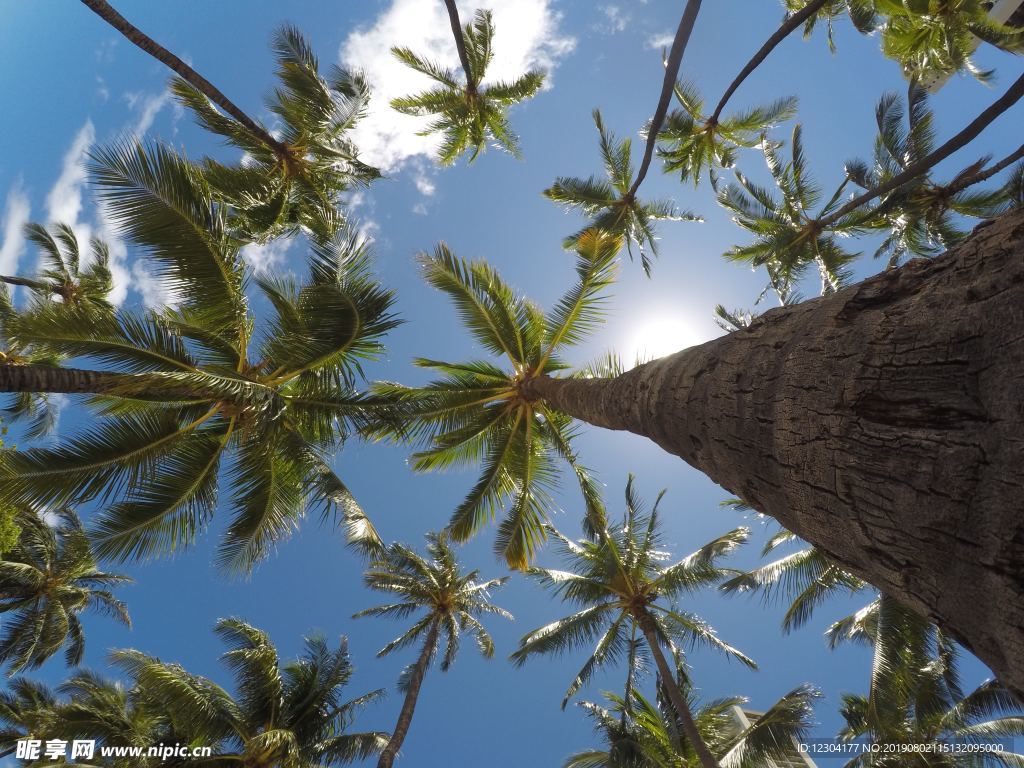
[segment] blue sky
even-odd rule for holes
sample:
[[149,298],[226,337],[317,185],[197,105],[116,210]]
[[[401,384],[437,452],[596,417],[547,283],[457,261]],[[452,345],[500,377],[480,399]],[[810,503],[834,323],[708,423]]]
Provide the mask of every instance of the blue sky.
[[[352,201],[353,211],[375,243],[379,278],[396,291],[404,325],[390,336],[387,356],[368,375],[415,384],[423,375],[408,364],[415,354],[444,360],[467,358],[469,344],[444,298],[422,283],[413,256],[443,240],[459,255],[488,258],[508,280],[545,306],[553,302],[573,279],[572,260],[558,244],[581,223],[540,196],[557,175],[586,176],[600,171],[592,109],[599,106],[610,129],[633,138],[636,163],[642,149],[637,133],[653,111],[663,76],[660,49],[678,22],[680,2],[584,2],[580,0],[504,0],[496,5],[496,75],[536,65],[549,71],[549,87],[511,116],[522,141],[524,161],[490,150],[472,166],[434,167],[430,142],[414,136],[419,123],[385,109],[388,98],[416,89],[417,82],[390,61],[387,48],[398,43],[456,62],[442,3],[429,0],[342,2],[124,3],[118,7],[134,23],[186,59],[247,111],[266,120],[261,97],[271,86],[270,34],[282,22],[294,23],[308,36],[324,65],[337,62],[364,68],[377,96],[374,110],[357,135],[366,159],[382,166],[389,176]],[[164,89],[169,74],[79,5],[0,0],[0,96],[6,106],[0,161],[0,274],[29,274],[37,258],[17,234],[24,220],[63,220],[113,241],[119,302],[160,303],[160,288],[95,207],[80,162],[89,148],[127,133],[171,142],[193,156],[225,152],[175,108]],[[388,686],[392,693],[359,720],[363,727],[390,729],[402,700],[392,684],[415,652],[377,661],[373,653],[402,630],[402,624],[348,617],[380,600],[360,586],[360,562],[342,546],[341,536],[311,520],[246,582],[228,581],[210,567],[218,524],[191,550],[173,559],[115,567],[138,580],[123,592],[136,626],[129,632],[97,616],[87,619],[87,666],[102,669],[107,648],[134,646],[227,684],[211,628],[218,617],[237,615],[269,632],[285,659],[299,652],[304,634],[348,635],[357,671],[352,693]],[[490,663],[480,660],[468,644],[450,672],[429,674],[401,762],[408,768],[442,765],[557,765],[570,753],[593,744],[589,723],[578,708],[558,709],[562,694],[584,658],[539,659],[515,670],[505,659],[520,636],[567,611],[518,575],[492,597],[516,616],[516,622],[490,621],[498,651]],[[606,326],[579,352],[579,363],[613,347],[629,359],[641,348],[664,353],[714,337],[713,306],[750,307],[765,284],[765,276],[725,262],[719,254],[746,238],[716,205],[706,183],[697,190],[653,169],[641,194],[669,198],[707,218],[704,223],[668,223],[659,227],[661,256],[649,281],[637,263],[623,262]],[[796,94],[810,164],[826,189],[840,181],[843,159],[871,154],[874,104],[883,91],[905,89],[897,65],[882,58],[876,39],[861,37],[840,22],[837,55],[830,55],[821,32],[808,41],[793,36],[746,82],[731,104],[734,109]],[[762,708],[802,682],[813,682],[827,694],[818,707],[816,736],[832,736],[838,727],[838,693],[866,689],[870,658],[862,648],[828,652],[821,634],[827,624],[867,601],[868,597],[826,605],[806,629],[782,638],[779,609],[752,599],[707,594],[687,604],[761,665],[756,673],[704,651],[689,655],[695,681],[705,696],[745,695]],[[768,526],[717,507],[727,494],[697,472],[642,438],[588,429],[578,450],[606,486],[610,510],[619,512],[627,473],[635,472],[640,491],[650,500],[665,487],[666,539],[680,556],[738,524],[751,525],[755,536],[733,565],[753,566]],[[416,476],[409,471],[402,448],[351,442],[335,464],[386,537],[419,545],[423,532],[441,527],[474,478],[468,473]],[[782,11],[774,0],[723,0],[705,5],[682,68],[712,102],[777,23]],[[958,77],[933,98],[940,138],[956,132],[1000,92]],[[1019,144],[1019,107],[943,168],[955,172],[984,153],[1002,157]],[[489,578],[505,572],[491,554],[491,529],[462,548],[463,560]],[[287,270],[299,263],[301,244],[249,252],[254,267]],[[579,500],[570,490],[557,499],[556,523],[569,534],[578,532]],[[581,697],[596,700],[601,689],[620,689],[622,673],[599,677]],[[58,427],[64,436],[82,426],[81,414],[69,404]],[[764,175],[762,158],[748,151],[739,165],[755,179]],[[40,678],[56,683],[66,674],[58,659],[41,669]],[[980,61],[1012,73],[1012,62],[982,50]],[[974,662],[964,665],[968,684],[980,682],[988,673]],[[855,265],[859,276],[873,273],[883,266],[866,255]]]

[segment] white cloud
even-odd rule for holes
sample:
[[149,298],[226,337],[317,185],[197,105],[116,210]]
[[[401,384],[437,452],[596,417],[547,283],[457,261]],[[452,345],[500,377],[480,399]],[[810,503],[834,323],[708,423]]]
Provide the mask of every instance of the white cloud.
[[614,34],[625,31],[631,18],[630,14],[624,12],[618,6],[609,4],[602,7],[601,9],[607,20],[607,24],[600,28],[607,33]]
[[284,258],[292,243],[286,238],[280,238],[263,245],[251,243],[243,247],[240,252],[242,257],[253,269],[257,274],[277,267],[284,262]]
[[61,173],[46,198],[47,219],[52,222],[64,222],[74,227],[78,223],[82,207],[82,187],[86,177],[85,161],[88,151],[95,139],[95,130],[91,121],[87,120],[77,133],[63,159]]
[[418,203],[411,209],[414,214],[426,216],[428,212],[426,206],[422,203]]
[[137,259],[131,264],[131,280],[133,288],[140,294],[142,302],[145,306],[155,308],[175,305],[174,297],[165,284],[158,279],[149,268],[147,260]]
[[125,93],[124,98],[130,108],[137,113],[137,117],[133,125],[128,129],[129,135],[137,140],[141,140],[152,125],[157,115],[170,101],[170,93],[165,91],[158,94],[146,94],[139,92]]
[[7,275],[16,274],[19,261],[25,247],[25,240],[23,231],[24,225],[28,222],[30,213],[30,203],[19,178],[10,188],[7,195],[2,226],[3,238],[0,248],[0,274]]
[[[353,31],[342,45],[339,57],[344,67],[364,72],[373,90],[369,114],[354,130],[354,138],[360,148],[362,159],[389,172],[397,171],[408,158],[419,156],[434,157],[439,139],[415,135],[425,127],[427,119],[401,115],[390,109],[389,102],[394,98],[429,88],[431,81],[400,63],[390,52],[391,46],[408,46],[422,56],[456,69],[459,62],[446,12],[442,3],[431,3],[420,0],[390,0],[389,4],[370,27]],[[572,51],[576,41],[558,32],[560,17],[551,7],[552,0],[475,0],[474,4],[458,2],[463,22],[471,20],[473,8],[491,9],[497,34],[494,41],[495,56],[486,76],[489,81],[514,79],[530,69],[553,70],[559,59]]]
[[655,49],[670,48],[674,40],[673,34],[668,33],[651,36],[646,42],[646,46],[651,49]]
[[96,75],[97,89],[97,95],[101,102],[105,103],[109,100],[110,92],[103,77]]
[[414,177],[414,183],[419,192],[425,196],[431,196],[436,192],[436,187],[432,179],[423,172],[419,170]]

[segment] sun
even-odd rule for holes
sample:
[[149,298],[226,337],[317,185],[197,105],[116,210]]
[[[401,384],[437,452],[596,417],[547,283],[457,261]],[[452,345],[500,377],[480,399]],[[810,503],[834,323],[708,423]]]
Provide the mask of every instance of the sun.
[[641,318],[632,328],[626,343],[620,350],[623,363],[629,366],[636,362],[641,362],[662,357],[698,344],[704,341],[695,330],[693,323],[680,316],[661,315]]

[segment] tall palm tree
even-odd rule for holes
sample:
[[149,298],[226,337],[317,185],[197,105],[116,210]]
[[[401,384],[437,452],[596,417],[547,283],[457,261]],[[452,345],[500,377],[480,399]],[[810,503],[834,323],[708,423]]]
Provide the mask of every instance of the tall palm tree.
[[[289,533],[311,502],[323,503],[324,513],[339,511],[355,541],[373,545],[377,535],[327,461],[340,439],[363,417],[364,404],[356,389],[361,362],[379,355],[383,335],[398,323],[389,311],[394,297],[370,276],[368,247],[356,235],[342,231],[329,242],[311,244],[302,280],[266,275],[253,279],[239,253],[242,243],[228,233],[226,213],[199,170],[165,146],[119,145],[96,152],[93,171],[114,221],[139,248],[170,295],[171,306],[151,311],[123,309],[95,318],[56,304],[6,319],[5,332],[15,344],[98,364],[100,369],[63,368],[29,364],[0,365],[0,391],[89,394],[86,403],[98,416],[94,427],[53,447],[0,453],[0,501],[42,507],[101,498],[108,502],[94,523],[98,552],[102,557],[137,558],[168,552],[189,544],[210,521],[222,483],[231,489],[234,512],[217,559],[222,568],[244,572]],[[251,313],[245,288],[254,283],[269,307],[262,319]]]
[[434,116],[434,120],[420,135],[440,133],[443,138],[439,151],[439,161],[447,166],[467,151],[471,152],[469,160],[473,162],[485,148],[489,137],[499,147],[516,157],[520,156],[518,138],[511,129],[506,114],[508,107],[534,96],[543,84],[544,75],[537,71],[530,71],[511,82],[496,82],[484,86],[486,71],[494,56],[493,42],[494,28],[490,11],[478,10],[472,22],[461,29],[453,2],[448,2],[449,13],[454,13],[452,24],[464,74],[464,82],[452,71],[419,56],[409,49],[402,47],[391,48],[395,57],[414,70],[428,77],[437,84],[431,89],[414,95],[393,99],[391,107],[404,114],[423,117]]
[[[985,218],[996,215],[1003,210],[1005,203],[1003,190],[971,191],[960,183],[978,171],[979,164],[965,169],[947,184],[936,183],[927,172],[901,186],[871,211],[865,225],[886,234],[874,257],[887,255],[890,268],[909,256],[935,256],[962,240],[968,232],[956,226],[959,217]],[[872,165],[859,160],[849,161],[846,167],[847,175],[858,186],[866,190],[880,186],[933,152],[935,141],[933,114],[927,103],[927,91],[913,84],[908,89],[906,116],[898,95],[890,93],[883,96],[876,109],[877,134]]]
[[0,758],[8,757],[16,752],[18,741],[30,739],[40,740],[51,737],[56,726],[55,713],[59,700],[54,691],[43,683],[19,676],[9,683],[8,690],[0,691]]
[[796,114],[797,99],[793,97],[780,99],[768,105],[750,108],[734,116],[723,118],[719,115],[705,116],[703,101],[695,85],[688,82],[677,82],[673,93],[683,109],[674,109],[668,114],[658,138],[661,143],[657,151],[666,173],[679,173],[681,181],[692,180],[696,187],[706,169],[713,187],[717,189],[718,179],[717,170],[734,167],[738,149],[760,146],[767,131]]
[[442,243],[433,255],[420,258],[426,280],[450,297],[473,339],[492,355],[504,357],[504,368],[487,359],[455,363],[420,358],[414,364],[437,371],[443,377],[419,388],[383,383],[374,387],[377,395],[392,402],[398,415],[374,429],[376,436],[411,439],[423,446],[410,463],[415,471],[427,471],[462,465],[483,464],[479,480],[453,514],[447,530],[456,541],[464,541],[477,532],[506,505],[510,507],[499,528],[495,548],[513,568],[525,568],[546,535],[544,527],[560,458],[570,465],[581,487],[590,516],[602,517],[600,493],[586,468],[579,464],[571,444],[575,434],[566,417],[523,392],[527,382],[546,372],[564,371],[570,367],[561,356],[602,322],[603,293],[613,280],[619,239],[594,231],[580,238],[576,260],[577,282],[548,313],[515,292],[489,264],[459,259]]
[[717,564],[718,560],[746,541],[749,531],[741,527],[727,533],[674,563],[666,564],[669,555],[663,551],[657,510],[664,492],[647,514],[630,478],[625,491],[626,509],[621,525],[597,530],[593,539],[574,542],[553,531],[561,543],[568,571],[533,567],[527,573],[579,608],[578,612],[526,634],[511,658],[519,666],[535,655],[561,653],[585,643],[597,641],[589,657],[568,688],[562,706],[581,688],[598,668],[623,656],[635,626],[646,642],[669,695],[680,716],[684,732],[706,768],[714,768],[716,761],[698,732],[693,716],[664,653],[676,656],[684,645],[712,647],[754,668],[754,661],[721,640],[702,619],[675,606],[678,597],[721,582],[730,572]]
[[322,637],[306,638],[304,655],[282,665],[276,649],[266,634],[239,619],[220,619],[215,630],[228,649],[221,659],[234,677],[234,695],[206,678],[191,674],[183,668],[131,649],[113,652],[112,663],[126,674],[141,705],[149,712],[159,713],[181,739],[213,747],[213,757],[189,759],[188,764],[204,768],[235,762],[254,768],[314,768],[351,763],[377,753],[386,744],[386,735],[378,732],[351,732],[353,721],[359,709],[383,695],[381,689],[347,701],[342,696],[354,672],[344,637],[333,650]]
[[85,637],[79,616],[86,609],[108,615],[129,626],[130,621],[125,604],[116,599],[109,588],[132,581],[128,577],[99,570],[88,538],[74,512],[66,509],[59,512],[57,524],[53,524],[26,510],[16,518],[21,533],[16,546],[0,560],[0,612],[9,614],[0,637],[0,664],[9,664],[9,674],[38,667],[64,646],[66,663],[72,667],[81,662],[85,647]]
[[203,160],[202,171],[215,196],[230,206],[229,226],[259,240],[303,230],[322,242],[331,239],[345,220],[339,209],[342,193],[380,178],[379,171],[359,160],[356,146],[348,136],[352,128],[365,113],[370,91],[362,77],[333,65],[329,78],[320,74],[318,60],[310,45],[296,28],[285,25],[275,33],[272,45],[277,61],[278,85],[268,99],[268,108],[275,118],[277,139],[268,144],[265,131],[258,135],[236,118],[222,113],[206,94],[185,79],[175,79],[170,88],[182,104],[194,113],[200,125],[244,152],[246,160],[240,165],[227,165],[207,157]]
[[645,272],[650,275],[652,257],[657,257],[657,245],[653,222],[661,220],[682,221],[702,221],[702,218],[690,212],[678,210],[673,202],[664,200],[644,202],[637,199],[634,187],[635,183],[631,160],[631,140],[627,138],[619,141],[605,128],[599,109],[592,113],[599,133],[599,144],[606,180],[592,176],[586,179],[571,177],[560,177],[543,193],[546,197],[570,209],[577,209],[592,219],[590,223],[564,240],[563,244],[566,249],[576,249],[585,234],[597,230],[622,239],[631,258],[633,243],[637,246],[639,256]]
[[848,277],[847,265],[858,255],[844,251],[837,238],[857,231],[859,217],[850,216],[826,228],[818,221],[837,208],[848,180],[842,183],[818,213],[811,213],[821,200],[821,190],[809,176],[803,148],[801,128],[798,124],[793,131],[791,145],[792,153],[790,162],[783,162],[778,152],[781,145],[767,140],[762,143],[762,150],[775,185],[781,195],[780,199],[739,172],[735,174],[737,183],[725,186],[718,194],[718,202],[732,213],[734,222],[755,236],[753,244],[734,247],[723,255],[728,259],[766,267],[769,277],[769,287],[777,293],[782,303],[786,303],[786,297],[809,266],[815,266],[820,274],[822,294],[834,293]]
[[[610,706],[603,707],[591,702],[579,702],[594,722],[595,731],[605,743],[604,747],[576,753],[565,761],[564,768],[696,768],[701,764],[685,735],[680,732],[679,718],[670,701],[660,695],[654,703],[634,689],[629,699],[608,693],[603,694]],[[697,701],[684,680],[680,680],[699,732],[719,763],[730,768],[756,768],[792,757],[792,744],[805,738],[812,724],[813,702],[821,694],[805,684],[791,691],[777,701],[750,726],[739,728],[732,715],[734,709],[748,703],[744,697],[729,697],[702,703]]]
[[508,577],[484,581],[478,581],[478,571],[464,572],[460,567],[445,534],[427,534],[427,556],[423,557],[404,545],[393,544],[371,563],[363,577],[368,588],[388,593],[397,601],[361,611],[353,617],[384,616],[403,618],[418,616],[410,629],[378,651],[378,658],[422,641],[419,658],[403,672],[399,685],[405,696],[393,734],[379,757],[378,768],[390,768],[409,730],[424,677],[444,641],[445,648],[440,667],[445,672],[454,661],[462,634],[472,635],[479,651],[486,658],[493,657],[494,647],[491,637],[478,618],[483,614],[495,614],[511,620],[512,615],[489,601],[489,592],[505,583]]
[[[836,643],[846,640],[862,641],[874,647],[869,695],[844,694],[841,711],[846,724],[838,736],[843,740],[864,740],[870,743],[908,746],[907,752],[889,747],[884,751],[859,753],[846,766],[880,766],[886,768],[912,768],[925,765],[955,768],[974,766],[1020,766],[1024,756],[1010,751],[941,751],[942,744],[977,746],[1024,735],[1024,717],[1020,701],[997,681],[990,680],[966,695],[962,690],[957,669],[957,648],[939,629],[892,599],[882,596],[868,607],[836,623],[831,630]],[[921,747],[940,748],[933,752],[922,752]]]

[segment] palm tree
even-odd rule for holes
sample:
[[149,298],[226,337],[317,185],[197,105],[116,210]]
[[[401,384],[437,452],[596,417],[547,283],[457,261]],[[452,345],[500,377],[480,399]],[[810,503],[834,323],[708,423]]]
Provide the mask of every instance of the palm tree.
[[16,518],[20,532],[18,544],[0,560],[0,613],[11,613],[0,637],[0,664],[9,663],[9,674],[38,667],[64,646],[66,663],[71,667],[79,664],[84,654],[85,638],[79,615],[87,609],[106,614],[129,626],[130,621],[126,607],[108,588],[133,581],[128,577],[98,570],[90,543],[75,512],[65,509],[59,513],[58,524],[52,525],[36,514],[25,511]]
[[460,567],[445,534],[428,534],[426,558],[402,544],[393,544],[371,563],[364,575],[364,583],[368,588],[388,593],[396,602],[360,611],[353,617],[384,616],[403,618],[417,615],[417,620],[409,629],[378,652],[378,658],[422,640],[419,658],[403,672],[399,685],[405,696],[394,732],[379,757],[378,768],[390,768],[409,730],[424,677],[444,639],[445,650],[439,667],[445,672],[456,658],[461,634],[472,635],[481,654],[486,658],[493,657],[494,647],[491,637],[478,618],[483,614],[495,614],[511,620],[512,615],[489,601],[489,591],[505,584],[507,577],[482,582],[478,580],[478,571],[464,572]]
[[425,447],[412,456],[411,468],[419,472],[461,465],[483,464],[479,480],[453,514],[447,530],[456,541],[464,541],[476,533],[508,503],[509,510],[499,528],[495,549],[513,568],[525,568],[546,536],[544,526],[560,459],[570,464],[586,501],[589,516],[603,517],[599,492],[587,469],[579,463],[571,446],[575,433],[566,417],[523,392],[527,383],[541,374],[569,369],[561,355],[582,341],[602,320],[603,291],[613,282],[619,240],[596,231],[581,237],[577,254],[577,282],[548,313],[516,293],[487,263],[462,261],[442,243],[431,256],[420,257],[426,280],[451,298],[470,334],[489,354],[505,357],[506,369],[487,359],[453,363],[418,358],[414,364],[437,371],[443,377],[419,388],[387,383],[375,385],[375,394],[393,404],[397,416],[375,426],[375,436],[412,439]]
[[816,215],[810,211],[819,204],[821,192],[808,175],[803,148],[801,128],[797,124],[792,133],[792,160],[785,164],[778,155],[779,144],[764,140],[762,150],[775,184],[781,194],[781,200],[777,200],[771,192],[751,181],[740,172],[736,172],[737,184],[726,185],[718,194],[718,202],[733,214],[733,221],[756,237],[752,244],[734,247],[723,255],[729,260],[749,263],[754,267],[765,266],[769,276],[769,288],[777,293],[781,303],[785,304],[794,284],[810,265],[817,266],[823,296],[835,292],[848,277],[846,266],[859,255],[846,252],[838,243],[837,238],[857,231],[858,217],[848,217],[828,227],[818,221],[836,209],[848,181],[844,181]]
[[452,24],[464,74],[464,82],[452,71],[419,56],[408,48],[394,47],[391,52],[403,63],[437,83],[432,89],[410,96],[393,99],[390,106],[403,114],[422,117],[434,116],[434,120],[420,135],[441,134],[443,138],[439,151],[439,161],[448,166],[466,151],[471,151],[470,163],[485,149],[489,137],[496,145],[516,157],[520,156],[518,139],[511,129],[506,114],[509,106],[534,96],[543,84],[544,74],[531,70],[512,82],[497,82],[484,86],[483,81],[494,54],[493,47],[494,28],[490,11],[478,10],[472,23],[461,28],[453,2],[448,2],[449,14],[454,13]]
[[[1004,208],[1003,190],[970,192],[962,182],[976,175],[983,162],[965,169],[947,184],[935,183],[927,172],[898,188],[873,210],[864,224],[887,234],[874,256],[888,255],[888,266],[895,266],[908,256],[935,256],[962,240],[968,233],[957,226],[956,217],[985,218],[996,215]],[[876,109],[877,132],[872,166],[860,160],[847,162],[846,173],[855,184],[865,190],[874,188],[890,180],[934,151],[933,115],[928,105],[926,90],[912,84],[908,90],[905,127],[903,107],[895,94],[884,94]]]
[[634,492],[632,476],[626,485],[626,509],[621,526],[596,530],[595,538],[574,542],[551,530],[561,543],[568,571],[532,567],[527,573],[582,610],[526,634],[511,658],[519,666],[536,654],[557,654],[596,640],[592,653],[568,688],[562,706],[581,688],[598,668],[621,657],[629,644],[632,631],[637,628],[646,642],[671,699],[680,716],[685,734],[706,768],[713,768],[717,763],[700,735],[663,649],[675,657],[683,645],[712,647],[754,668],[754,661],[718,638],[713,629],[698,617],[674,606],[666,607],[660,603],[720,582],[730,573],[716,562],[746,541],[749,531],[740,527],[710,542],[681,560],[666,565],[667,553],[661,551],[658,511],[663,491],[649,513],[644,512],[642,501]]
[[593,116],[599,132],[600,151],[607,179],[560,177],[543,193],[546,197],[570,209],[577,209],[593,219],[588,225],[564,240],[563,244],[566,249],[577,249],[583,235],[594,230],[602,231],[625,241],[629,255],[633,257],[632,244],[636,245],[645,273],[650,274],[651,258],[657,256],[656,237],[652,222],[660,220],[683,221],[702,221],[701,217],[687,211],[679,211],[671,201],[657,200],[645,203],[636,198],[634,177],[631,162],[631,142],[628,138],[618,141],[612,133],[606,130],[599,110],[595,110]]
[[961,688],[957,668],[957,647],[939,630],[918,615],[883,595],[868,607],[836,623],[830,631],[836,643],[849,639],[873,645],[872,677],[868,696],[844,694],[841,712],[847,724],[838,735],[843,740],[865,740],[869,743],[907,746],[909,751],[864,752],[848,762],[846,766],[883,766],[887,768],[910,768],[923,765],[960,766],[996,765],[1020,766],[1024,756],[1008,751],[920,751],[923,745],[933,748],[948,744],[984,745],[1001,738],[1024,736],[1024,721],[1019,700],[998,682],[991,680],[965,695]]
[[209,680],[135,650],[119,650],[112,653],[112,662],[128,676],[141,707],[164,718],[173,732],[191,743],[213,746],[213,757],[189,759],[188,764],[205,768],[231,761],[255,768],[313,768],[351,763],[377,753],[386,744],[386,735],[378,732],[351,732],[354,717],[363,706],[378,699],[384,692],[377,690],[346,702],[342,695],[354,672],[344,637],[334,650],[320,637],[306,638],[304,656],[281,665],[277,651],[266,634],[236,618],[219,620],[215,631],[229,648],[221,658],[235,679],[234,695]]
[[[611,706],[603,707],[591,702],[579,702],[594,722],[595,730],[605,743],[604,747],[576,753],[565,761],[564,768],[696,768],[701,764],[685,735],[680,732],[679,718],[670,701],[662,695],[653,703],[637,691],[633,691],[629,699],[608,693],[603,694]],[[732,768],[758,768],[791,757],[793,743],[804,739],[812,724],[813,701],[821,695],[809,685],[803,685],[791,691],[777,701],[752,724],[746,728],[738,727],[731,713],[748,702],[742,697],[723,698],[701,704],[694,697],[685,680],[678,681],[684,692],[701,736],[720,764]]]
[[378,170],[360,161],[348,133],[365,112],[370,91],[362,77],[335,66],[326,80],[320,73],[317,57],[298,29],[285,25],[274,34],[272,47],[277,59],[278,86],[268,100],[268,108],[277,120],[277,139],[268,144],[265,130],[258,134],[234,117],[221,113],[207,95],[186,79],[175,79],[170,87],[180,102],[192,111],[202,126],[246,154],[243,164],[230,166],[206,157],[201,170],[216,198],[229,204],[229,226],[259,240],[302,230],[321,241],[330,241],[345,220],[339,210],[342,193],[380,177]]
[[706,169],[713,187],[717,189],[717,170],[734,167],[738,148],[760,147],[766,132],[781,122],[791,119],[796,113],[797,100],[793,97],[780,99],[768,105],[751,108],[731,117],[723,118],[718,114],[704,116],[704,105],[699,92],[691,82],[677,82],[673,92],[683,109],[669,112],[658,138],[662,145],[658,149],[658,156],[663,160],[665,172],[678,172],[682,181],[692,180],[696,187]]
[[[377,536],[346,488],[330,468],[327,457],[365,408],[355,386],[362,362],[381,353],[380,338],[398,322],[389,312],[393,299],[369,274],[369,248],[355,235],[342,231],[329,242],[311,244],[303,280],[267,275],[253,280],[239,252],[242,243],[229,235],[226,211],[196,168],[165,146],[118,145],[96,153],[93,170],[114,221],[141,250],[170,294],[172,305],[156,312],[124,309],[100,317],[56,304],[6,319],[5,334],[20,348],[43,349],[57,356],[99,363],[99,371],[21,363],[0,365],[0,391],[89,394],[87,405],[98,414],[95,426],[53,447],[0,453],[0,502],[39,507],[103,499],[107,504],[94,523],[98,554],[103,557],[141,558],[174,550],[193,541],[214,514],[223,467],[235,510],[217,559],[228,570],[247,571],[293,528],[311,501],[322,503],[325,514],[339,509],[353,541],[373,546]],[[250,310],[245,288],[253,282],[270,308],[260,324]]]

